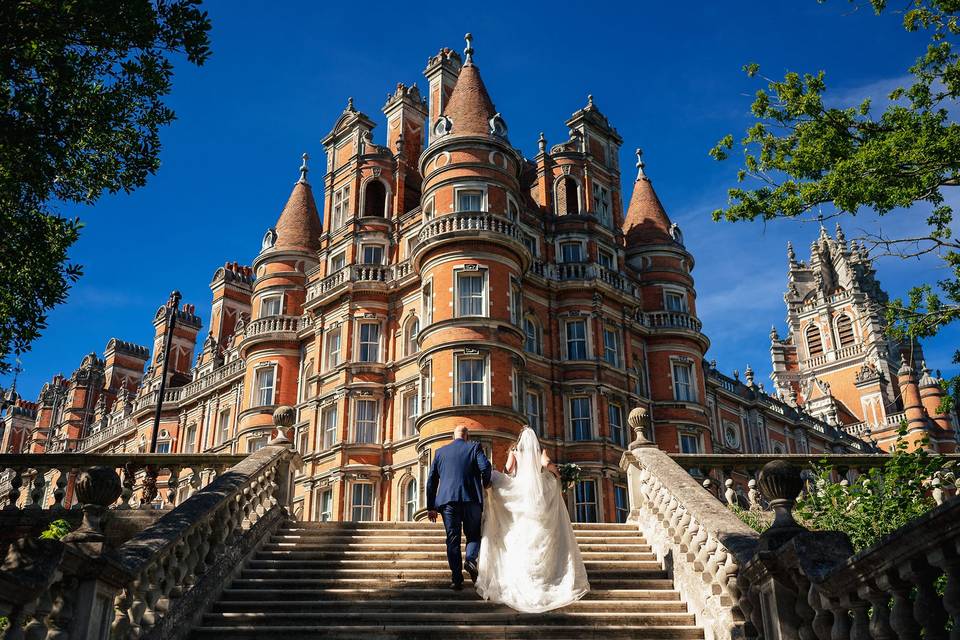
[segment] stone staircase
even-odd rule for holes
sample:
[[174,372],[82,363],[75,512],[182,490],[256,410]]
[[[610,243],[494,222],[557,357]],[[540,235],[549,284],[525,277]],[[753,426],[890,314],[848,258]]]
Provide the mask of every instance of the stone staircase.
[[288,523],[277,531],[247,563],[191,633],[192,639],[249,638],[263,639],[328,638],[352,639],[435,638],[466,640],[483,638],[604,639],[703,639],[702,631],[634,525],[606,524],[574,524],[593,590],[582,600],[563,609],[541,614],[525,614],[479,599],[467,578],[463,592],[450,591],[441,526],[428,523]]

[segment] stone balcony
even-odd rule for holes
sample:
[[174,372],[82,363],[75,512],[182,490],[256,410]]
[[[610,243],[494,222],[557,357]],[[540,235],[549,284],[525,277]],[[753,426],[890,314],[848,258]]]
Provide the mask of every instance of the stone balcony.
[[269,341],[297,341],[302,316],[280,315],[275,315],[260,318],[251,322],[245,327],[243,339],[241,343],[241,357],[245,356],[248,348],[254,344]]
[[824,365],[829,363],[838,362],[851,358],[859,356],[863,353],[864,347],[863,343],[857,343],[848,346],[826,352],[802,361],[801,366],[808,369]]
[[476,241],[481,240],[499,244],[517,253],[521,258],[521,269],[526,270],[533,258],[523,242],[523,235],[517,224],[503,216],[487,212],[457,212],[449,214],[440,215],[424,224],[418,235],[411,259],[415,268],[419,269],[420,264],[426,251],[449,242],[462,242],[466,240]]
[[406,280],[415,273],[409,260],[392,265],[378,265],[358,264],[348,265],[327,277],[308,286],[305,309],[309,310],[336,298],[344,293],[356,291],[386,291],[406,284]]
[[701,321],[691,314],[686,312],[672,311],[654,311],[643,313],[643,324],[653,330],[684,330],[694,332],[700,335],[702,327]]
[[638,288],[628,278],[613,270],[596,263],[584,262],[550,264],[535,259],[530,268],[530,272],[547,280],[560,283],[575,282],[581,285],[585,282],[590,282],[594,286],[606,286],[635,298],[639,296]]

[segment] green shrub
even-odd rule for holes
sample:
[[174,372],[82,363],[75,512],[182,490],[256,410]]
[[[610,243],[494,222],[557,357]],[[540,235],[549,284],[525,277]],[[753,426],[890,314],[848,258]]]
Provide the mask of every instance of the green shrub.
[[771,526],[773,515],[771,511],[765,511],[758,507],[753,507],[745,509],[737,505],[729,505],[729,507],[734,514],[749,527],[753,529],[758,533],[762,533]]
[[870,547],[883,537],[922,515],[935,506],[930,490],[930,480],[937,471],[946,472],[954,465],[940,456],[932,456],[921,448],[910,452],[904,439],[905,430],[901,429],[896,445],[882,468],[875,468],[846,485],[833,481],[831,476],[834,469],[824,462],[813,467],[814,478],[797,502],[795,515],[800,523],[812,530],[832,530],[847,533],[856,551]]
[[67,521],[63,519],[58,519],[51,522],[45,530],[40,535],[40,539],[48,539],[59,540],[72,531],[72,525]]

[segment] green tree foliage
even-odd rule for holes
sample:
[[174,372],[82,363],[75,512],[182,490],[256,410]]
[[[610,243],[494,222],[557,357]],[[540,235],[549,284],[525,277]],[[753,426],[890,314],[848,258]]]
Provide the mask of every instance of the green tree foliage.
[[[955,48],[960,29],[958,0],[907,0],[905,10],[888,9],[886,0],[868,0],[877,15],[900,15],[906,31],[929,33],[929,42],[909,70],[910,81],[890,94],[882,111],[873,108],[870,98],[857,105],[828,106],[825,100],[827,87],[823,70],[815,74],[787,73],[782,80],[763,78],[767,87],[757,91],[751,109],[754,122],[741,140],[744,164],[738,173],[739,186],[728,190],[728,207],[714,211],[714,219],[734,221],[801,217],[821,211],[825,205],[832,216],[850,216],[869,209],[882,216],[902,207],[909,210],[902,215],[926,216],[921,231],[906,238],[869,234],[862,239],[874,254],[913,258],[934,253],[943,261],[945,278],[916,284],[905,299],[894,300],[884,309],[892,337],[911,339],[933,336],[945,325],[960,319],[960,241],[951,231],[955,213],[943,195],[948,187],[960,185],[960,128],[951,116],[960,96],[960,57]],[[726,160],[734,146],[734,137],[728,134],[709,153],[718,160]],[[946,383],[954,399],[960,397],[960,377]],[[749,77],[760,77],[757,63],[744,68]],[[955,352],[954,361],[960,363],[960,351]]]
[[72,525],[66,520],[60,518],[49,523],[48,527],[38,536],[42,539],[47,539],[60,540],[65,536],[72,531]]
[[921,448],[909,452],[903,429],[891,454],[882,468],[875,468],[846,485],[832,481],[833,468],[825,464],[815,465],[813,482],[797,501],[795,513],[799,522],[813,530],[842,531],[850,537],[854,549],[858,551],[873,545],[883,537],[922,515],[935,506],[931,492],[930,481],[936,473],[949,474],[953,463],[944,461],[941,456],[932,456]]
[[209,57],[209,19],[196,0],[15,0],[0,3],[0,227],[3,231],[0,246],[0,373],[9,371],[11,354],[25,352],[45,326],[47,312],[65,299],[70,285],[82,274],[80,266],[68,263],[68,250],[78,237],[81,222],[59,216],[56,207],[65,203],[92,204],[104,193],[128,192],[142,185],[159,168],[160,129],[176,117],[162,99],[170,92],[173,74],[172,54],[182,54],[192,64],[201,65]]

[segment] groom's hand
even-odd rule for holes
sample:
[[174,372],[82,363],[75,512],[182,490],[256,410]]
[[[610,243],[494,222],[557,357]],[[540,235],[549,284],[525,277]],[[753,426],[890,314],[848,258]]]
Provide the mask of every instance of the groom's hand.
[[438,517],[438,513],[435,511],[428,511],[428,517],[429,521],[434,523],[436,522]]

